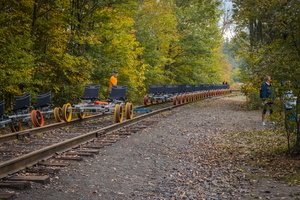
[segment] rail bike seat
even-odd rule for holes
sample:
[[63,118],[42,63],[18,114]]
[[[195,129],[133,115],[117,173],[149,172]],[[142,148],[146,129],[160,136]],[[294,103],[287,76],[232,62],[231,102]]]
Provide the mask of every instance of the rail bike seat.
[[149,92],[151,94],[161,94],[165,92],[165,85],[150,85]]
[[20,110],[24,110],[30,108],[30,93],[26,93],[26,94],[18,96],[15,97],[15,100],[13,104],[14,105],[13,112],[15,113]]
[[179,90],[178,88],[179,92],[180,93],[185,93],[186,87],[186,85],[179,85]]
[[120,86],[116,85],[113,85],[112,88],[112,90],[109,98],[108,99],[112,101],[113,100],[121,100],[125,101],[126,99],[126,95],[127,85]]
[[49,90],[49,92],[39,95],[37,95],[37,101],[36,108],[39,108],[48,107],[52,105],[51,100],[51,93]]
[[169,94],[174,94],[179,92],[179,85],[165,85],[165,89],[164,93]]
[[98,99],[100,89],[100,85],[92,85],[86,84],[84,93],[82,97],[79,99],[84,100],[89,100],[93,101]]
[[201,89],[201,85],[194,85],[194,89],[195,93],[196,91],[200,91]]
[[184,92],[193,92],[193,85],[186,85],[186,91]]
[[202,91],[205,90],[204,87],[204,85],[199,85],[198,91]]
[[5,102],[6,101],[2,100],[0,102],[0,120],[4,115],[4,106]]

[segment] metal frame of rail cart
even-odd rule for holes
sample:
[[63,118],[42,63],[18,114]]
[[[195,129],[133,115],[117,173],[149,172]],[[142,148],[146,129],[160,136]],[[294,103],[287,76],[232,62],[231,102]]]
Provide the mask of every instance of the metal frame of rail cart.
[[[177,101],[179,93],[179,85],[165,85],[165,90],[164,95],[166,99],[166,101],[169,101],[173,102]],[[175,106],[175,103],[174,104]]]
[[164,102],[166,101],[166,97],[164,93],[165,93],[165,85],[150,85],[149,91],[147,96],[146,94],[144,97],[144,105],[149,105],[149,101],[152,104],[157,103]]
[[55,108],[54,115],[57,122],[64,120],[66,122],[71,122],[73,114],[76,114],[80,119],[84,119],[87,114],[110,113],[114,112],[114,122],[118,123],[123,121],[125,115],[126,119],[132,119],[134,114],[133,110],[133,104],[129,102],[126,102],[126,95],[127,85],[119,86],[113,85],[111,93],[109,99],[108,97],[108,102],[100,102],[98,98],[99,95],[100,85],[90,85],[86,84],[84,94],[80,99],[82,103],[71,105],[70,103],[64,104],[62,108]]
[[8,115],[4,114],[5,106],[4,107],[5,102],[3,99],[0,103],[0,126],[5,129],[6,124],[10,124],[10,125],[12,132],[16,132],[22,130],[22,125],[26,125],[30,126],[30,121],[33,127],[40,127],[44,125],[44,115],[42,114],[45,114],[46,118],[50,118],[53,113],[52,107],[51,104],[51,93],[49,92],[44,94],[40,95],[37,95],[37,103],[36,110],[33,110],[33,108],[30,103],[30,93],[27,93],[23,95],[17,96],[15,97],[14,106],[13,111],[12,109],[13,114],[12,115]]
[[30,112],[31,108],[30,103],[30,93],[26,93],[26,94],[18,96],[15,97],[14,106],[13,111],[12,109],[13,114],[11,115],[5,115],[4,112],[4,106],[5,102],[3,99],[0,103],[0,119],[1,119],[0,123],[2,128],[5,128],[6,124],[10,124],[10,129],[11,127],[12,132],[16,132],[22,130],[22,124],[27,124],[30,120]]

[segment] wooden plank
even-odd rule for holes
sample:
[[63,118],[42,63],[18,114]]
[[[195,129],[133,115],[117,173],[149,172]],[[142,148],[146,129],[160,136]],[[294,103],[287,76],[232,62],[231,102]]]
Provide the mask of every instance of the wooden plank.
[[87,153],[99,154],[99,151],[98,150],[90,149],[81,149],[83,150],[78,150],[78,152]]
[[79,161],[83,161],[83,158],[81,157],[77,157],[63,156],[59,156],[61,157],[57,157],[54,159],[62,160],[66,160]]
[[52,163],[44,162],[40,162],[42,163],[38,163],[38,165],[48,166],[59,167],[66,167],[70,165],[69,163],[62,163],[56,162]]
[[0,183],[0,188],[6,188],[17,189],[22,190],[31,188],[31,185],[29,181],[3,181],[1,182]]
[[52,174],[56,174],[60,172],[60,169],[58,168],[54,169],[52,168],[38,167],[34,167],[36,168],[32,168],[26,169],[26,172],[33,173],[37,173]]
[[69,152],[65,155],[74,155],[83,156],[92,157],[95,155],[93,153],[89,153],[79,152]]
[[94,145],[92,146],[84,146],[84,148],[98,149],[104,148],[104,145],[98,145],[100,146]]
[[12,192],[0,192],[0,199],[3,200],[13,200],[16,194]]
[[45,175],[43,176],[15,176],[7,179],[7,180],[14,181],[30,181],[39,183],[46,184],[50,183],[50,179],[49,176]]

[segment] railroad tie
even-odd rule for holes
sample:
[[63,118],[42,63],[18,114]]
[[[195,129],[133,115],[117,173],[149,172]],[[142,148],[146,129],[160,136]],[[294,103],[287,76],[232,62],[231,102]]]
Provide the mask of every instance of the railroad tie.
[[14,192],[0,192],[0,199],[3,200],[13,200],[16,195]]
[[62,160],[77,161],[83,161],[83,158],[82,157],[68,156],[58,156],[60,157],[56,157],[54,158],[58,160]]
[[38,183],[47,184],[51,183],[50,182],[50,179],[48,175],[45,175],[41,176],[16,176],[8,178],[7,180],[12,181],[30,181]]
[[[0,184],[0,188],[8,188],[22,190],[26,189],[30,189],[31,187],[31,185],[29,181],[1,181]],[[0,198],[1,200],[1,196]]]
[[55,163],[47,162],[39,162],[38,165],[46,166],[57,167],[66,167],[70,165],[69,163],[53,162]]

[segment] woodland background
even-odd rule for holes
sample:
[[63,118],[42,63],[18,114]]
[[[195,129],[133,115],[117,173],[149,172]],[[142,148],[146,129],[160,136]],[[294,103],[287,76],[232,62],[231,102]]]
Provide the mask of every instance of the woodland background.
[[[288,152],[292,152],[299,155],[300,151],[300,83],[299,79],[300,75],[300,4],[299,0],[232,0],[235,8],[233,18],[236,28],[235,30],[236,34],[231,43],[235,59],[239,66],[235,72],[239,80],[243,85],[242,90],[248,98],[251,109],[258,109],[261,105],[261,100],[259,96],[259,92],[262,83],[267,75],[272,76],[272,87],[275,91],[274,95],[275,99],[274,106],[276,110],[273,118],[277,118],[278,125],[282,125],[286,130],[285,134],[292,149],[288,148]],[[290,113],[284,111],[284,106],[283,101],[294,101],[296,98],[296,104]],[[289,99],[283,98],[287,91],[292,91],[295,98]],[[284,84],[289,80],[291,84]],[[288,117],[293,114],[293,118]]]
[[[101,84],[101,99],[107,99],[108,81],[114,70],[119,70],[118,85],[128,85],[127,95],[130,101],[137,102],[142,100],[151,84],[219,84],[228,79],[229,83],[238,82],[247,98],[250,110],[260,108],[261,102],[259,95],[260,86],[267,74],[271,76],[276,99],[278,123],[284,121],[288,140],[295,140],[295,152],[300,152],[300,82],[300,2],[295,0],[158,0],[0,0],[0,100],[5,99],[7,109],[11,109],[14,97],[31,91],[33,102],[36,95],[51,91],[54,105],[59,106],[68,102],[77,104],[83,93],[85,84]],[[280,100],[286,90],[292,90],[297,100],[295,108],[297,118],[290,125],[286,123],[283,105]],[[224,28],[230,24],[235,26],[234,37],[223,40]],[[233,16],[225,16],[221,6],[225,2],[233,3]],[[290,81],[291,85],[283,85],[285,81]],[[286,127],[292,127],[291,131]]]
[[210,0],[165,0],[161,1],[157,0],[1,0],[0,7],[0,99],[5,99],[7,108],[11,108],[15,96],[31,92],[33,101],[37,94],[41,94],[51,91],[54,105],[60,106],[65,103],[78,103],[80,97],[83,93],[85,84],[101,84],[101,97],[104,101],[108,96],[107,91],[108,81],[114,70],[119,70],[118,85],[128,85],[127,95],[131,101],[139,101],[147,92],[150,84],[208,84],[212,83],[221,84],[224,79],[229,80],[231,65],[222,50],[223,41],[222,36],[222,31],[218,25],[221,16],[220,1]]

